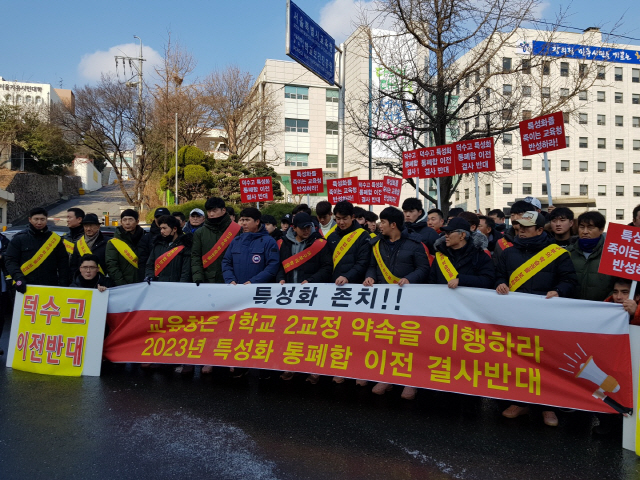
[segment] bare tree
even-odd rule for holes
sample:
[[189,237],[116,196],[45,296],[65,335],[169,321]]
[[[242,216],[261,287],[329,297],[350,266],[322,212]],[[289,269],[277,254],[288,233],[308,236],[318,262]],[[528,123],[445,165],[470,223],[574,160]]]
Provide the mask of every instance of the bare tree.
[[239,160],[244,161],[261,145],[269,141],[274,135],[282,130],[281,120],[278,111],[278,103],[270,90],[261,88],[256,84],[252,75],[246,72],[242,72],[237,66],[229,66],[223,70],[214,72],[206,78],[207,103],[211,109],[216,127],[224,130],[227,137],[227,144],[230,156],[235,155]]
[[[526,42],[524,24],[535,21],[535,13],[540,5],[539,0],[381,0],[374,3],[376,24],[390,25],[393,31],[376,30],[372,21],[363,20],[352,50],[371,51],[373,59],[379,66],[376,70],[378,84],[369,95],[368,88],[354,89],[365,93],[348,97],[347,109],[351,128],[357,133],[370,139],[383,150],[373,167],[398,175],[402,173],[402,151],[429,146],[438,146],[456,141],[500,135],[516,129],[523,115],[537,116],[561,110],[568,114],[574,110],[573,101],[577,94],[593,84],[600,62],[586,60],[578,73],[564,77],[548,75],[551,64],[563,59],[529,54],[520,55],[509,65],[503,64],[501,52],[504,47]],[[462,177],[441,177],[439,196],[444,209],[448,210],[450,199]],[[552,43],[558,31],[536,31],[536,39]],[[420,189],[423,196],[434,203],[435,198]],[[408,183],[415,187],[414,179],[407,179]]]

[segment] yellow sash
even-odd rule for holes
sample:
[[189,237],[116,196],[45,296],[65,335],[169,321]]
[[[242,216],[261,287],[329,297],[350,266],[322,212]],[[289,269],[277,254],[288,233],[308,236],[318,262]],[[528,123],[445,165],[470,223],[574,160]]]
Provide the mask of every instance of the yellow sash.
[[118,251],[130,264],[136,268],[138,268],[138,257],[129,247],[125,242],[116,238],[114,238],[109,241]]
[[[87,244],[84,236],[82,236],[78,241],[76,244],[79,252],[80,256],[83,256],[87,254],[92,254],[92,252],[88,246],[88,244]],[[100,273],[104,274],[104,272],[102,266],[98,265]]]
[[440,252],[436,252],[436,259],[440,270],[447,282],[458,277],[458,272],[450,261],[448,257]]
[[53,232],[50,237],[31,259],[24,263],[21,267],[21,271],[25,276],[31,273],[42,264],[55,249],[62,237]]
[[379,267],[385,279],[388,284],[397,284],[401,279],[394,275],[386,265],[384,262],[380,253],[380,240],[374,244],[373,250],[374,256]]
[[67,252],[69,255],[73,254],[74,249],[75,245],[74,243],[65,239],[63,241]]
[[514,271],[511,275],[509,281],[509,287],[510,291],[515,291],[536,274],[552,262],[563,254],[568,253],[565,249],[555,244],[551,244],[533,257],[529,259]]
[[361,234],[364,233],[364,229],[359,228],[353,232],[345,237],[341,242],[337,244],[333,254],[333,259],[334,269],[343,257],[355,243]]
[[327,233],[325,236],[325,238],[327,238],[336,230],[337,226],[337,224],[335,224]]

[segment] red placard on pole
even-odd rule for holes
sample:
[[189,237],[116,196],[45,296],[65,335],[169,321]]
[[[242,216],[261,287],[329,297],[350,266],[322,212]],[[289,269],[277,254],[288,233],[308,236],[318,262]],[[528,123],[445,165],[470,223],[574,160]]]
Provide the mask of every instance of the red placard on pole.
[[383,193],[383,199],[384,203],[393,206],[399,206],[401,191],[402,179],[397,178],[388,176],[384,176]]
[[273,201],[273,196],[272,177],[253,177],[251,178],[241,178],[240,180],[241,200],[243,203]]
[[359,199],[358,190],[359,182],[357,177],[346,177],[348,178],[332,179],[327,179],[328,197],[328,201],[333,205],[340,201],[346,200],[352,203],[359,203]]
[[366,205],[384,205],[385,203],[383,197],[384,180],[359,180],[359,189],[358,193],[360,198],[359,203]]
[[613,223],[609,223],[598,271],[603,274],[631,279],[636,281],[640,280],[640,228],[631,226]]
[[542,116],[520,122],[519,125],[523,155],[526,156],[566,148],[566,142],[563,115],[562,111],[551,114]]
[[483,138],[454,143],[455,173],[461,174],[490,171],[495,171],[495,151],[493,138]]
[[314,169],[309,169],[291,170],[291,178],[292,194],[315,194],[324,192],[323,175],[322,168],[316,168]]
[[422,148],[410,151],[403,152],[403,178],[434,178],[446,176],[451,176],[455,174],[454,168],[453,153],[452,145],[442,145],[444,146]]

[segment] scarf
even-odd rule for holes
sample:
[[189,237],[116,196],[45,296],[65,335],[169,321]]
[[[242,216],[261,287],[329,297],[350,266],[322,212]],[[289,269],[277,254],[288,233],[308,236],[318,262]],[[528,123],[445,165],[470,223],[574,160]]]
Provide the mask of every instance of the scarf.
[[586,239],[580,238],[578,241],[579,248],[584,252],[589,253],[591,253],[595,248],[599,242],[601,238],[601,236],[599,236],[599,237],[591,239]]

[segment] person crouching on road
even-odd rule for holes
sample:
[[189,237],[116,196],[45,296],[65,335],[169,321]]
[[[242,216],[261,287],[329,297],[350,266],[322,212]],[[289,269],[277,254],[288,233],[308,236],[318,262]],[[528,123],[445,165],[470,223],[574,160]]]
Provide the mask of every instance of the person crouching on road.
[[[294,218],[292,226],[284,237],[280,250],[280,267],[276,279],[281,285],[288,284],[326,283],[331,282],[332,269],[331,252],[327,241],[315,230],[311,216],[304,212],[298,212]],[[316,374],[311,374],[306,379],[311,383],[316,385],[320,376]],[[284,372],[280,377],[284,380],[291,380],[294,376],[294,372]]]
[[[380,214],[380,226],[381,234],[369,241],[372,246],[372,253],[369,265],[363,285],[370,286],[377,284],[396,284],[401,287],[408,284],[422,284],[427,283],[430,271],[430,265],[425,246],[422,242],[419,234],[409,232],[404,226],[404,215],[402,211],[394,207],[387,207]],[[393,388],[391,384],[380,382],[373,387],[372,392],[381,395]],[[413,400],[416,394],[416,387],[405,386],[401,395],[402,399]],[[364,380],[357,380],[355,384],[363,386],[368,383]]]
[[80,263],[77,274],[75,276],[73,281],[70,285],[71,288],[81,288],[96,289],[102,292],[113,285],[111,280],[99,271],[99,256],[92,254],[85,254],[80,259]]

